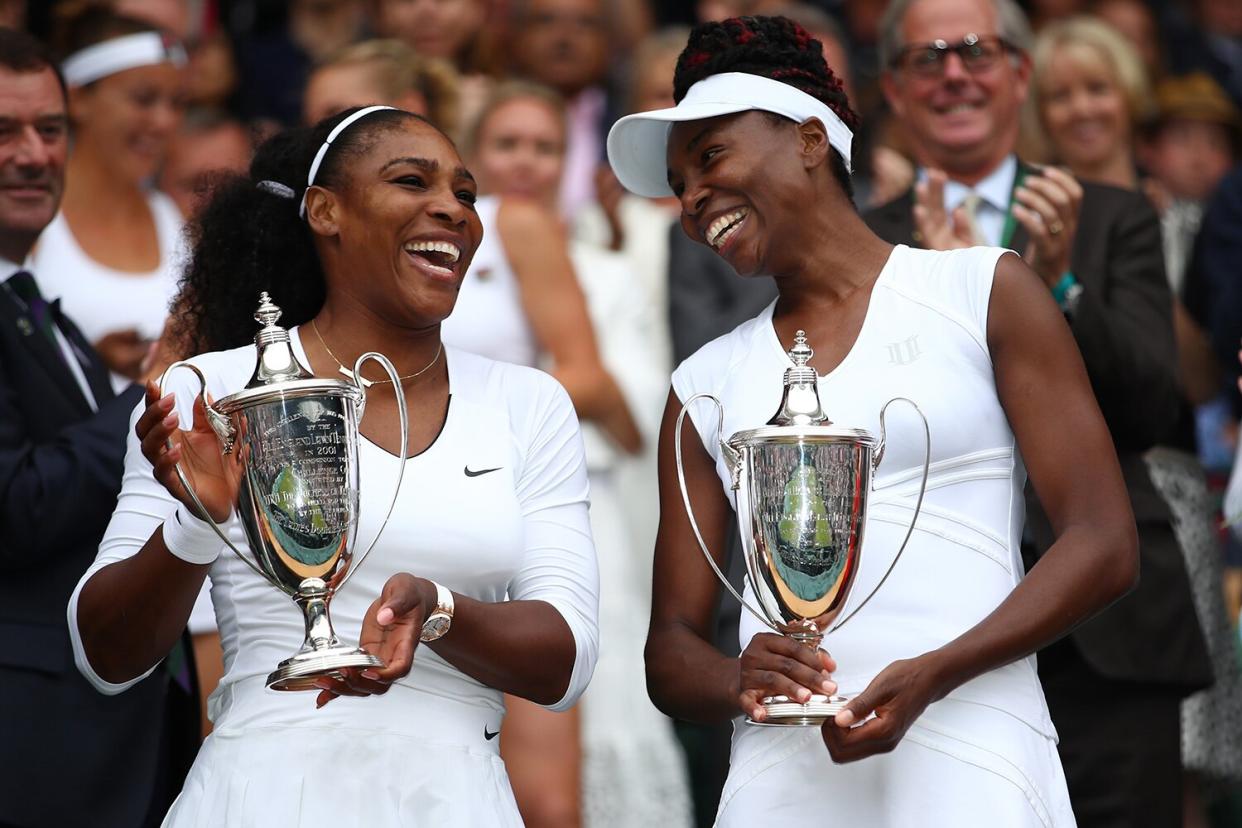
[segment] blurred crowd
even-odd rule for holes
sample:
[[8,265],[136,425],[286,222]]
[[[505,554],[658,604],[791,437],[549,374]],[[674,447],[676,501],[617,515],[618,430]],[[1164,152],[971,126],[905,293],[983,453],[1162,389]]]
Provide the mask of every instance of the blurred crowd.
[[[178,348],[168,316],[194,217],[224,175],[246,169],[255,146],[287,126],[315,122],[348,107],[380,103],[420,113],[453,137],[480,185],[485,237],[443,336],[452,344],[550,370],[564,383],[584,423],[601,578],[602,655],[593,686],[573,714],[553,714],[513,699],[502,745],[523,815],[532,826],[710,825],[728,761],[729,730],[667,721],[649,704],[643,685],[642,647],[650,603],[650,559],[656,531],[655,438],[672,368],[702,345],[755,314],[776,296],[768,279],[739,280],[719,258],[681,233],[677,200],[648,200],[626,193],[603,161],[608,128],[626,113],[673,106],[673,69],[693,23],[742,15],[787,15],[815,36],[862,120],[854,155],[853,195],[861,213],[903,203],[913,243],[999,242],[1034,260],[1051,261],[1060,221],[1024,244],[988,231],[986,216],[949,200],[955,177],[930,168],[928,149],[954,114],[911,84],[987,67],[987,43],[936,41],[912,53],[886,0],[362,0],[0,0],[0,25],[33,33],[65,63],[71,141],[60,208],[29,258],[44,296],[57,299],[107,365],[116,391],[147,375],[153,350]],[[1185,562],[1180,589],[1189,589],[1211,666],[1174,695],[1181,706],[1185,825],[1242,825],[1242,706],[1237,627],[1242,598],[1242,545],[1230,530],[1242,513],[1221,505],[1240,445],[1242,298],[1242,3],[1237,0],[1027,0],[1024,21],[1001,20],[1001,34],[1029,65],[1029,88],[981,89],[979,100],[951,104],[995,109],[996,132],[1015,135],[1005,150],[1033,170],[1056,165],[1079,179],[1139,194],[1158,215],[1160,263],[1172,312],[1144,335],[1176,341],[1176,387],[1166,414],[1156,389],[1130,387],[1127,416],[1145,421],[1137,447]],[[163,59],[113,73],[67,62],[102,43],[150,31],[163,37]],[[190,644],[206,730],[206,699],[223,669],[207,595],[191,617]],[[1073,321],[1092,376],[1145,377],[1119,357],[1093,366],[1087,339],[1119,336],[1117,319]],[[1100,250],[1118,268],[1133,251],[1115,224],[1102,231],[1083,214],[1074,251]],[[719,646],[735,653],[737,607],[726,600],[720,612]]]

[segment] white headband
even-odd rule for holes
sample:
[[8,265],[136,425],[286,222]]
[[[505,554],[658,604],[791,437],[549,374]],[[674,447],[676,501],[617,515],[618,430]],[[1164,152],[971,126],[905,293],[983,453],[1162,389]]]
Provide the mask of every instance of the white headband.
[[747,73],[732,72],[713,75],[694,84],[676,107],[634,114],[620,119],[611,129],[607,141],[608,157],[614,172],[625,187],[638,195],[653,197],[672,195],[667,179],[667,142],[673,123],[698,120],[753,110],[772,112],[801,123],[813,118],[820,120],[826,129],[830,145],[841,157],[847,170],[852,172],[851,151],[854,134],[826,104],[786,83]]
[[[360,119],[375,112],[385,110],[396,110],[395,106],[375,105],[360,109],[344,119],[330,132],[317,152],[309,171],[307,182],[307,191],[313,186],[319,169],[332,142],[348,127]],[[306,209],[306,191],[304,191],[299,208],[299,216],[305,219]]]
[[114,38],[85,48],[69,56],[63,63],[61,69],[67,86],[78,87],[119,72],[138,67],[170,62],[179,67],[184,66],[187,60],[185,51],[179,43],[165,39],[159,32],[150,31]]

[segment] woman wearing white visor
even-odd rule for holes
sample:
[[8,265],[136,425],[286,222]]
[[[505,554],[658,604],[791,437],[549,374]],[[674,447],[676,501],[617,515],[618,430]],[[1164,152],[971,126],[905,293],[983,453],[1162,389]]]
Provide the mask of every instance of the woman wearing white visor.
[[[1068,329],[1047,292],[1017,256],[990,247],[939,253],[886,244],[869,231],[850,202],[849,173],[854,116],[816,41],[784,18],[742,18],[697,27],[679,60],[674,83],[677,107],[622,118],[609,134],[609,158],[621,183],[642,196],[678,196],[686,233],[717,251],[743,278],[770,273],[780,297],[759,316],[702,348],[675,371],[661,436],[661,520],[656,555],[652,622],[646,650],[649,688],[656,703],[673,717],[708,722],[746,716],[761,721],[763,696],[842,693],[851,703],[821,728],[735,726],[730,771],[717,814],[720,826],[820,822],[870,826],[949,825],[1062,826],[1075,824],[1033,654],[1130,589],[1137,572],[1135,528],[1112,445]],[[878,414],[884,401],[900,395],[915,401],[929,419],[932,462],[925,500],[906,553],[864,609],[814,651],[741,616],[741,658],[726,658],[709,643],[719,585],[702,558],[681,501],[673,453],[674,424],[683,400],[706,391],[724,402],[723,428],[710,405],[694,408],[684,444],[686,484],[709,550],[723,551],[732,483],[718,448],[720,438],[766,423],[780,399],[781,379],[797,329],[808,332],[824,408],[836,425],[880,432]],[[878,470],[856,589],[864,597],[876,585],[900,545],[918,492],[925,443],[921,420],[896,406],[888,413],[888,449]],[[1023,485],[1028,471],[1058,532],[1058,541],[1025,578],[1020,554]]]

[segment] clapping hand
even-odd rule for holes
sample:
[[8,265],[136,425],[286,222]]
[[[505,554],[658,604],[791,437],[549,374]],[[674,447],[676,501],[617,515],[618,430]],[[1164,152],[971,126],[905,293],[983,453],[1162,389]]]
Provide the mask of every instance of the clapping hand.
[[951,250],[985,244],[983,240],[976,237],[965,209],[961,207],[956,208],[950,217],[944,206],[944,188],[947,181],[947,175],[942,170],[928,169],[926,178],[915,185],[915,203],[913,209],[916,237],[928,250]]
[[342,679],[322,678],[315,683],[321,689],[315,705],[320,708],[338,696],[364,696],[385,694],[393,683],[408,674],[412,666],[414,653],[419,644],[424,620],[436,603],[435,587],[427,580],[405,573],[398,573],[388,579],[379,597],[369,607],[364,618],[360,640],[361,648],[383,660],[385,667],[364,669],[346,668],[341,670]]
[[1068,270],[1073,247],[1083,191],[1081,186],[1067,171],[1054,167],[1043,167],[1035,174],[1028,175],[1014,192],[1014,201],[1011,207],[1014,218],[1023,225],[1030,237],[1030,243],[1025,251],[1020,251],[1025,261],[1049,287],[1054,287]]
[[823,739],[834,762],[844,763],[891,751],[898,745],[911,725],[931,703],[943,697],[944,691],[931,665],[930,655],[897,661],[884,670],[832,720],[825,722],[821,729]]
[[754,636],[739,658],[739,682],[738,707],[755,722],[762,722],[767,716],[761,702],[767,696],[784,695],[799,703],[809,700],[813,692],[830,695],[836,691],[836,684],[830,677],[836,666],[835,661],[823,649],[812,649],[788,636],[771,633],[761,633]]

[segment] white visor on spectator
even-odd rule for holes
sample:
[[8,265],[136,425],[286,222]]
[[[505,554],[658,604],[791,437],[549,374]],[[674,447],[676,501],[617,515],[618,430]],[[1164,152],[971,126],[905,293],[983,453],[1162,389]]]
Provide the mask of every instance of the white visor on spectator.
[[851,157],[853,133],[826,104],[786,83],[747,73],[715,74],[694,84],[676,107],[633,114],[620,119],[611,129],[607,141],[608,158],[614,172],[624,187],[638,195],[654,198],[673,194],[667,180],[667,142],[673,123],[700,120],[752,110],[771,112],[801,123],[813,118],[819,119],[826,129],[830,144],[841,156],[847,170],[852,172]]
[[168,62],[180,67],[186,64],[187,58],[183,47],[175,41],[166,38],[158,32],[150,31],[114,38],[85,48],[68,57],[63,63],[61,68],[67,87],[79,87],[116,73],[138,67]]

